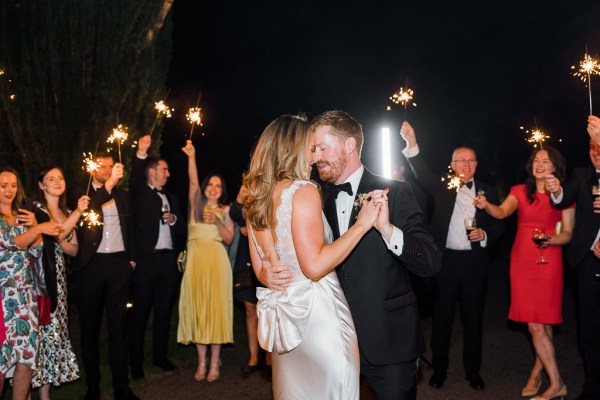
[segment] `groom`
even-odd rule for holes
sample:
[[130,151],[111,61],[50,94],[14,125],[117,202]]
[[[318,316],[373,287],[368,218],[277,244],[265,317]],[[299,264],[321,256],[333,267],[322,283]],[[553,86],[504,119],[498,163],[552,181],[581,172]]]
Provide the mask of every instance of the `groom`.
[[422,224],[421,213],[410,186],[403,182],[389,180],[374,175],[362,165],[360,158],[363,141],[362,126],[345,111],[328,111],[318,116],[311,122],[313,158],[322,184],[324,212],[336,238],[343,234],[354,223],[358,210],[355,201],[359,195],[373,190],[388,188],[389,213],[381,212],[375,225],[376,229],[366,234],[348,258],[337,269],[338,276],[349,305],[356,329],[360,351],[361,375],[365,376],[378,400],[391,399],[416,399],[416,386],[418,359],[424,351],[423,335],[420,329],[416,298],[410,283],[408,270],[420,276],[431,276],[440,270],[442,253]]

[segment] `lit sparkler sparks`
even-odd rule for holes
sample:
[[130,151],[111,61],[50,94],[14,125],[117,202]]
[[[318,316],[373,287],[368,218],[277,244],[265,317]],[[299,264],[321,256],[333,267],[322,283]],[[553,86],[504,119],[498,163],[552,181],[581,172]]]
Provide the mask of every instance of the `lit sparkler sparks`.
[[80,227],[87,223],[87,227],[90,228],[104,225],[100,218],[100,215],[95,212],[96,211],[92,210],[89,211],[82,214],[83,220],[79,221]]
[[94,159],[93,155],[91,153],[87,153],[87,155],[84,151],[83,169],[90,174],[98,170],[100,166]]
[[[525,133],[531,134],[530,135],[527,139],[526,137],[526,141],[530,143],[534,143],[534,147],[535,147],[539,144],[541,149],[543,149],[543,144],[542,144],[545,140],[550,138],[550,136],[546,135],[544,132],[537,128],[530,131],[525,129]],[[520,127],[521,130],[524,130],[524,127]]]
[[159,115],[163,114],[166,118],[171,118],[174,109],[168,107],[168,105],[162,100],[158,102],[155,102],[155,110],[157,110],[157,114]]
[[108,137],[107,142],[112,143],[117,142],[118,146],[119,163],[121,163],[121,144],[126,141],[128,137],[128,133],[127,132],[128,128],[127,127],[122,125],[123,124],[119,124],[117,127],[113,129],[113,134]]
[[588,54],[586,48],[586,53],[583,59],[579,64],[579,69],[576,69],[576,66],[572,66],[571,69],[575,70],[572,76],[579,77],[582,81],[587,82],[589,98],[590,110],[590,116],[592,113],[592,105],[591,82],[591,75],[600,75],[600,65],[597,60],[592,57]]
[[442,177],[441,180],[443,182],[447,180],[447,189],[450,190],[454,190],[458,191],[463,185],[463,176],[452,173],[451,167],[448,167],[449,171],[446,177]]
[[149,134],[151,136],[161,116],[163,116],[167,118],[171,118],[172,114],[173,111],[174,113],[174,109],[169,107],[164,101],[165,100],[160,100],[162,101],[155,102],[155,107],[154,107],[157,112],[157,114]]
[[405,91],[402,86],[397,93],[396,91],[390,98],[394,104],[401,104],[406,109],[409,104],[415,106],[417,104],[411,101],[414,95],[414,90],[407,88]]
[[194,125],[202,126],[202,121],[201,108],[197,107],[193,107],[191,108],[190,108],[186,116],[187,120],[191,123],[190,137],[190,141],[193,133]]

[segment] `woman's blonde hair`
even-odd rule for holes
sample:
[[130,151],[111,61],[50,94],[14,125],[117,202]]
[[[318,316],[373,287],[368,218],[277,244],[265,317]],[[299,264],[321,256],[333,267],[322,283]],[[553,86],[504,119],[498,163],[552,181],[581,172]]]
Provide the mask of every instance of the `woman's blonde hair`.
[[304,116],[282,115],[273,121],[265,128],[253,151],[249,170],[244,178],[244,185],[250,190],[246,201],[247,219],[255,229],[262,230],[269,229],[272,225],[274,206],[273,194],[276,183],[284,179],[297,180],[310,178],[310,161],[308,157],[308,148],[310,141],[309,124]]

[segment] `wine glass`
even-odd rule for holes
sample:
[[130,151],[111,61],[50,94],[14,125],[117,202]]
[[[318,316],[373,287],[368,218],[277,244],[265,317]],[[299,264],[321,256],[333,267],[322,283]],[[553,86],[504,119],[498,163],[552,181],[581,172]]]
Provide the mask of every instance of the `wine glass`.
[[467,217],[465,218],[464,219],[464,224],[467,235],[468,236],[470,232],[476,229],[477,229],[476,217]]
[[161,221],[162,224],[166,224],[165,215],[166,214],[170,212],[169,205],[168,203],[164,202],[163,203],[161,209],[162,212]]
[[543,252],[543,248],[547,247],[547,241],[549,240],[549,236],[545,233],[543,229],[538,228],[534,228],[532,236],[533,241],[540,250],[540,258],[536,262],[536,264],[546,264],[550,262],[544,258]]

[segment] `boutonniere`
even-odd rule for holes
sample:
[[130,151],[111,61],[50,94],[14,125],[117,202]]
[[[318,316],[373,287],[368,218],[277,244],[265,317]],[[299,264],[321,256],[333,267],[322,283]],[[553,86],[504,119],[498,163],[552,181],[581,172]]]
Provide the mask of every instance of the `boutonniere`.
[[368,193],[358,193],[356,197],[354,203],[354,207],[355,211],[360,210],[360,209],[365,201],[369,201],[370,200],[370,196],[369,198]]

